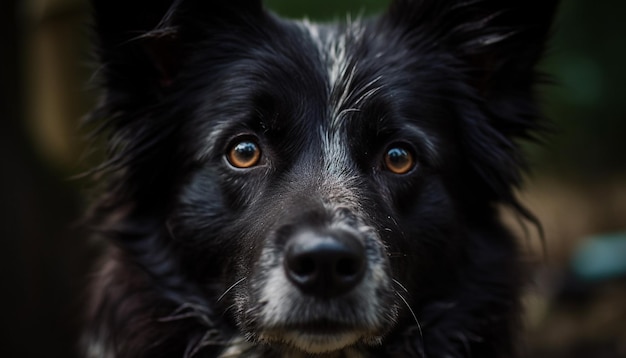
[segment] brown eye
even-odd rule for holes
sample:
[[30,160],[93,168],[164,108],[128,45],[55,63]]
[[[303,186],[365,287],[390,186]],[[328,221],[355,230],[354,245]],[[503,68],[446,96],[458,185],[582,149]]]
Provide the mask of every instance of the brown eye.
[[243,140],[245,141],[238,142],[233,145],[227,154],[227,159],[229,163],[233,166],[237,168],[249,168],[255,166],[259,162],[261,155],[261,151],[258,145],[254,142],[250,140]]
[[385,152],[384,162],[386,169],[395,174],[406,174],[414,167],[415,163],[414,156],[410,151],[406,149],[401,146],[392,147]]

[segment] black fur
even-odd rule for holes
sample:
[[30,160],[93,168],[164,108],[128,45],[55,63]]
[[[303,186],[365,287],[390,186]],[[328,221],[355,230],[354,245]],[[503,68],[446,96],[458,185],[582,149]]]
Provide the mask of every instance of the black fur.
[[[369,357],[515,357],[520,308],[518,300],[523,281],[515,240],[498,220],[498,205],[508,205],[530,220],[534,218],[516,200],[513,191],[520,184],[525,162],[517,139],[533,139],[543,128],[533,89],[539,78],[533,69],[542,54],[557,1],[489,0],[395,0],[385,14],[373,19],[317,27],[324,39],[343,38],[344,68],[334,85],[328,81],[327,57],[304,26],[270,15],[258,1],[248,0],[93,0],[94,30],[104,95],[91,120],[99,124],[98,136],[107,136],[108,159],[96,172],[106,174],[106,188],[90,214],[89,221],[111,243],[93,285],[85,343],[88,357],[217,357],[234,345],[248,357],[270,357],[297,354],[284,345],[259,338],[260,285],[269,279],[259,263],[270,242],[275,256],[300,227],[327,228],[334,220],[326,206],[349,206],[341,220],[349,226],[365,225],[373,231],[360,237],[384,245],[381,267],[394,291],[380,290],[380,299],[389,309],[375,330],[382,344],[358,343],[327,355],[357,354]],[[233,138],[242,133],[257,138],[262,149],[262,166],[249,170],[233,170],[223,158]],[[349,157],[324,165],[320,132],[333,131],[333,113],[338,114],[349,138],[340,144]],[[385,170],[381,159],[389,143],[407,144],[418,160],[415,169],[399,176]],[[350,183],[333,184],[333,177],[350,178]],[[407,124],[419,128],[421,133],[407,133]],[[344,303],[328,303],[329,310]]]

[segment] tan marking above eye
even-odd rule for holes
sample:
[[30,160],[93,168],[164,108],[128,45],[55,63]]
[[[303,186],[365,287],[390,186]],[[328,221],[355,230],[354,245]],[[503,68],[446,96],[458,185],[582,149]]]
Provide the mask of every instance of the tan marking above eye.
[[227,154],[227,160],[233,167],[245,169],[246,168],[250,168],[258,164],[260,160],[261,156],[261,152],[260,148],[257,143],[252,140],[243,140],[238,142],[231,146]]
[[384,162],[386,169],[395,174],[405,174],[409,172],[415,165],[415,160],[413,154],[409,150],[402,146],[399,145],[390,147],[386,152],[384,158]]

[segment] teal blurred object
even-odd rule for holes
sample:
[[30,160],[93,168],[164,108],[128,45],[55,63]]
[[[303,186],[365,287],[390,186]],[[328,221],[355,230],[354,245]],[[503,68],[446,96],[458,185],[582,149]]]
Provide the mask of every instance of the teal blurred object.
[[605,235],[593,236],[584,241],[575,253],[572,259],[572,271],[580,278],[587,281],[596,281],[620,277],[626,277],[626,232]]

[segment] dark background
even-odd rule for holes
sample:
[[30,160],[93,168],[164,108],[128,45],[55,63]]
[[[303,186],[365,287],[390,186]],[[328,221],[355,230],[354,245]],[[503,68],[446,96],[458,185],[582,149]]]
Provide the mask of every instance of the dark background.
[[[87,151],[83,133],[79,128],[80,120],[94,102],[95,93],[87,87],[91,70],[87,31],[88,10],[83,0],[1,0],[0,8],[0,282],[3,288],[0,297],[0,357],[74,357],[84,288],[90,274],[97,247],[80,228],[79,219],[88,202],[89,182],[70,178],[90,167],[98,154]],[[626,357],[626,283],[623,272],[583,277],[575,274],[576,260],[589,243],[626,241],[626,125],[626,0],[564,0],[557,22],[555,37],[548,58],[541,66],[555,78],[557,84],[543,88],[545,111],[560,128],[544,147],[529,146],[534,171],[520,197],[542,220],[546,232],[547,254],[543,259],[540,239],[533,231],[521,243],[531,257],[538,257],[535,283],[525,298],[528,348],[532,357]],[[287,16],[320,19],[344,18],[347,11],[366,15],[385,8],[387,1],[273,0],[267,4]],[[590,255],[593,262],[610,262],[604,257]],[[626,261],[626,251],[609,250]],[[608,234],[614,235],[613,241],[605,241]]]

